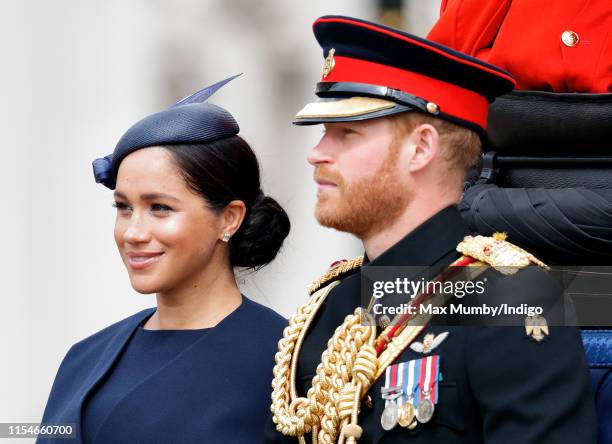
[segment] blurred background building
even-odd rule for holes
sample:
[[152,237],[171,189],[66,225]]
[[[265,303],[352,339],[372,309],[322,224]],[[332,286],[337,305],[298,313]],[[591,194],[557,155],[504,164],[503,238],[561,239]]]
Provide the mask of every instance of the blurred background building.
[[56,370],[71,344],[139,310],[155,304],[154,296],[136,294],[131,287],[113,240],[114,211],[110,191],[94,183],[90,161],[112,151],[119,137],[134,121],[168,106],[199,88],[239,72],[245,74],[215,95],[211,101],[230,110],[241,124],[241,134],[258,154],[263,172],[263,189],[284,205],[292,220],[292,231],[275,263],[254,274],[244,273],[238,275],[245,294],[287,316],[306,298],[305,286],[322,273],[332,261],[362,254],[361,245],[350,236],[317,226],[313,213],[316,189],[305,156],[321,135],[320,127],[294,127],[290,123],[295,112],[313,96],[314,86],[320,75],[323,56],[311,33],[311,23],[322,14],[341,14],[379,21],[424,36],[437,18],[440,0],[325,0],[295,1],[269,0],[57,0],[50,2],[31,0],[4,0],[0,22],[0,45],[2,53],[0,123],[2,132],[0,188],[4,194],[1,220],[0,279],[0,422],[39,422]]

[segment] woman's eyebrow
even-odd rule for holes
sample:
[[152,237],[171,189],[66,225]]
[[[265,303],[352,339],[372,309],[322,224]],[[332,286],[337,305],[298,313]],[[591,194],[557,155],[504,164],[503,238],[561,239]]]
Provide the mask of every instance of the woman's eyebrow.
[[[168,194],[155,192],[156,193],[147,193],[140,195],[140,199],[150,201],[161,199],[166,199],[175,201],[180,203],[180,199]],[[126,195],[120,191],[114,191],[114,197],[123,199],[128,200]]]
[[156,193],[146,193],[139,196],[143,200],[149,200],[147,201],[162,199],[166,199],[175,201],[180,202],[180,199],[177,198],[169,194],[164,193],[160,193],[154,192]]
[[115,190],[114,193],[114,197],[122,199],[127,200],[127,197],[121,192],[117,190]]

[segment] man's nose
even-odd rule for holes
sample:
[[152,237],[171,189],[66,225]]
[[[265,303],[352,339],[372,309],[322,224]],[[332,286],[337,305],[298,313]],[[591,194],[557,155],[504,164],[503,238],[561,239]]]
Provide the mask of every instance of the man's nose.
[[330,139],[329,135],[325,134],[321,139],[316,146],[312,148],[308,156],[307,155],[307,160],[310,164],[314,166],[326,163],[333,163],[333,158],[331,155],[331,148],[332,143]]

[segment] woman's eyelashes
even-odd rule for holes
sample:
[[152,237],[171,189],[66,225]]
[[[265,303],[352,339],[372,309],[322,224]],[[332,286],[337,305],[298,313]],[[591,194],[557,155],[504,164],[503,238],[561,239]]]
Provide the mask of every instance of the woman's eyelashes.
[[131,206],[130,208],[126,203],[122,202],[115,201],[112,206],[115,208],[116,208],[117,212],[123,212],[131,210]]
[[[166,214],[172,211],[174,211],[173,208],[167,205],[159,203],[152,203],[149,207],[150,211],[155,214]],[[133,208],[125,202],[121,202],[115,201],[112,206],[120,213],[124,213],[128,212],[133,211]]]
[[151,204],[150,209],[151,207],[151,211],[158,213],[167,213],[173,211],[173,210],[174,209],[169,206],[164,204],[154,203],[155,204]]

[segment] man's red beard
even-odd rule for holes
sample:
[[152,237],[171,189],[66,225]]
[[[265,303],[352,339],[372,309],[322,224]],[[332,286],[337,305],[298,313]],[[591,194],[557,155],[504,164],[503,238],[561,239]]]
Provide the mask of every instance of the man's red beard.
[[387,157],[373,176],[363,178],[352,184],[346,184],[342,177],[339,173],[318,166],[314,175],[316,181],[328,181],[336,184],[337,189],[319,193],[315,210],[315,216],[321,225],[354,234],[362,240],[382,230],[397,218],[406,207],[412,196],[409,190],[403,189],[397,166],[397,160],[399,156],[400,146],[396,143],[392,143]]

